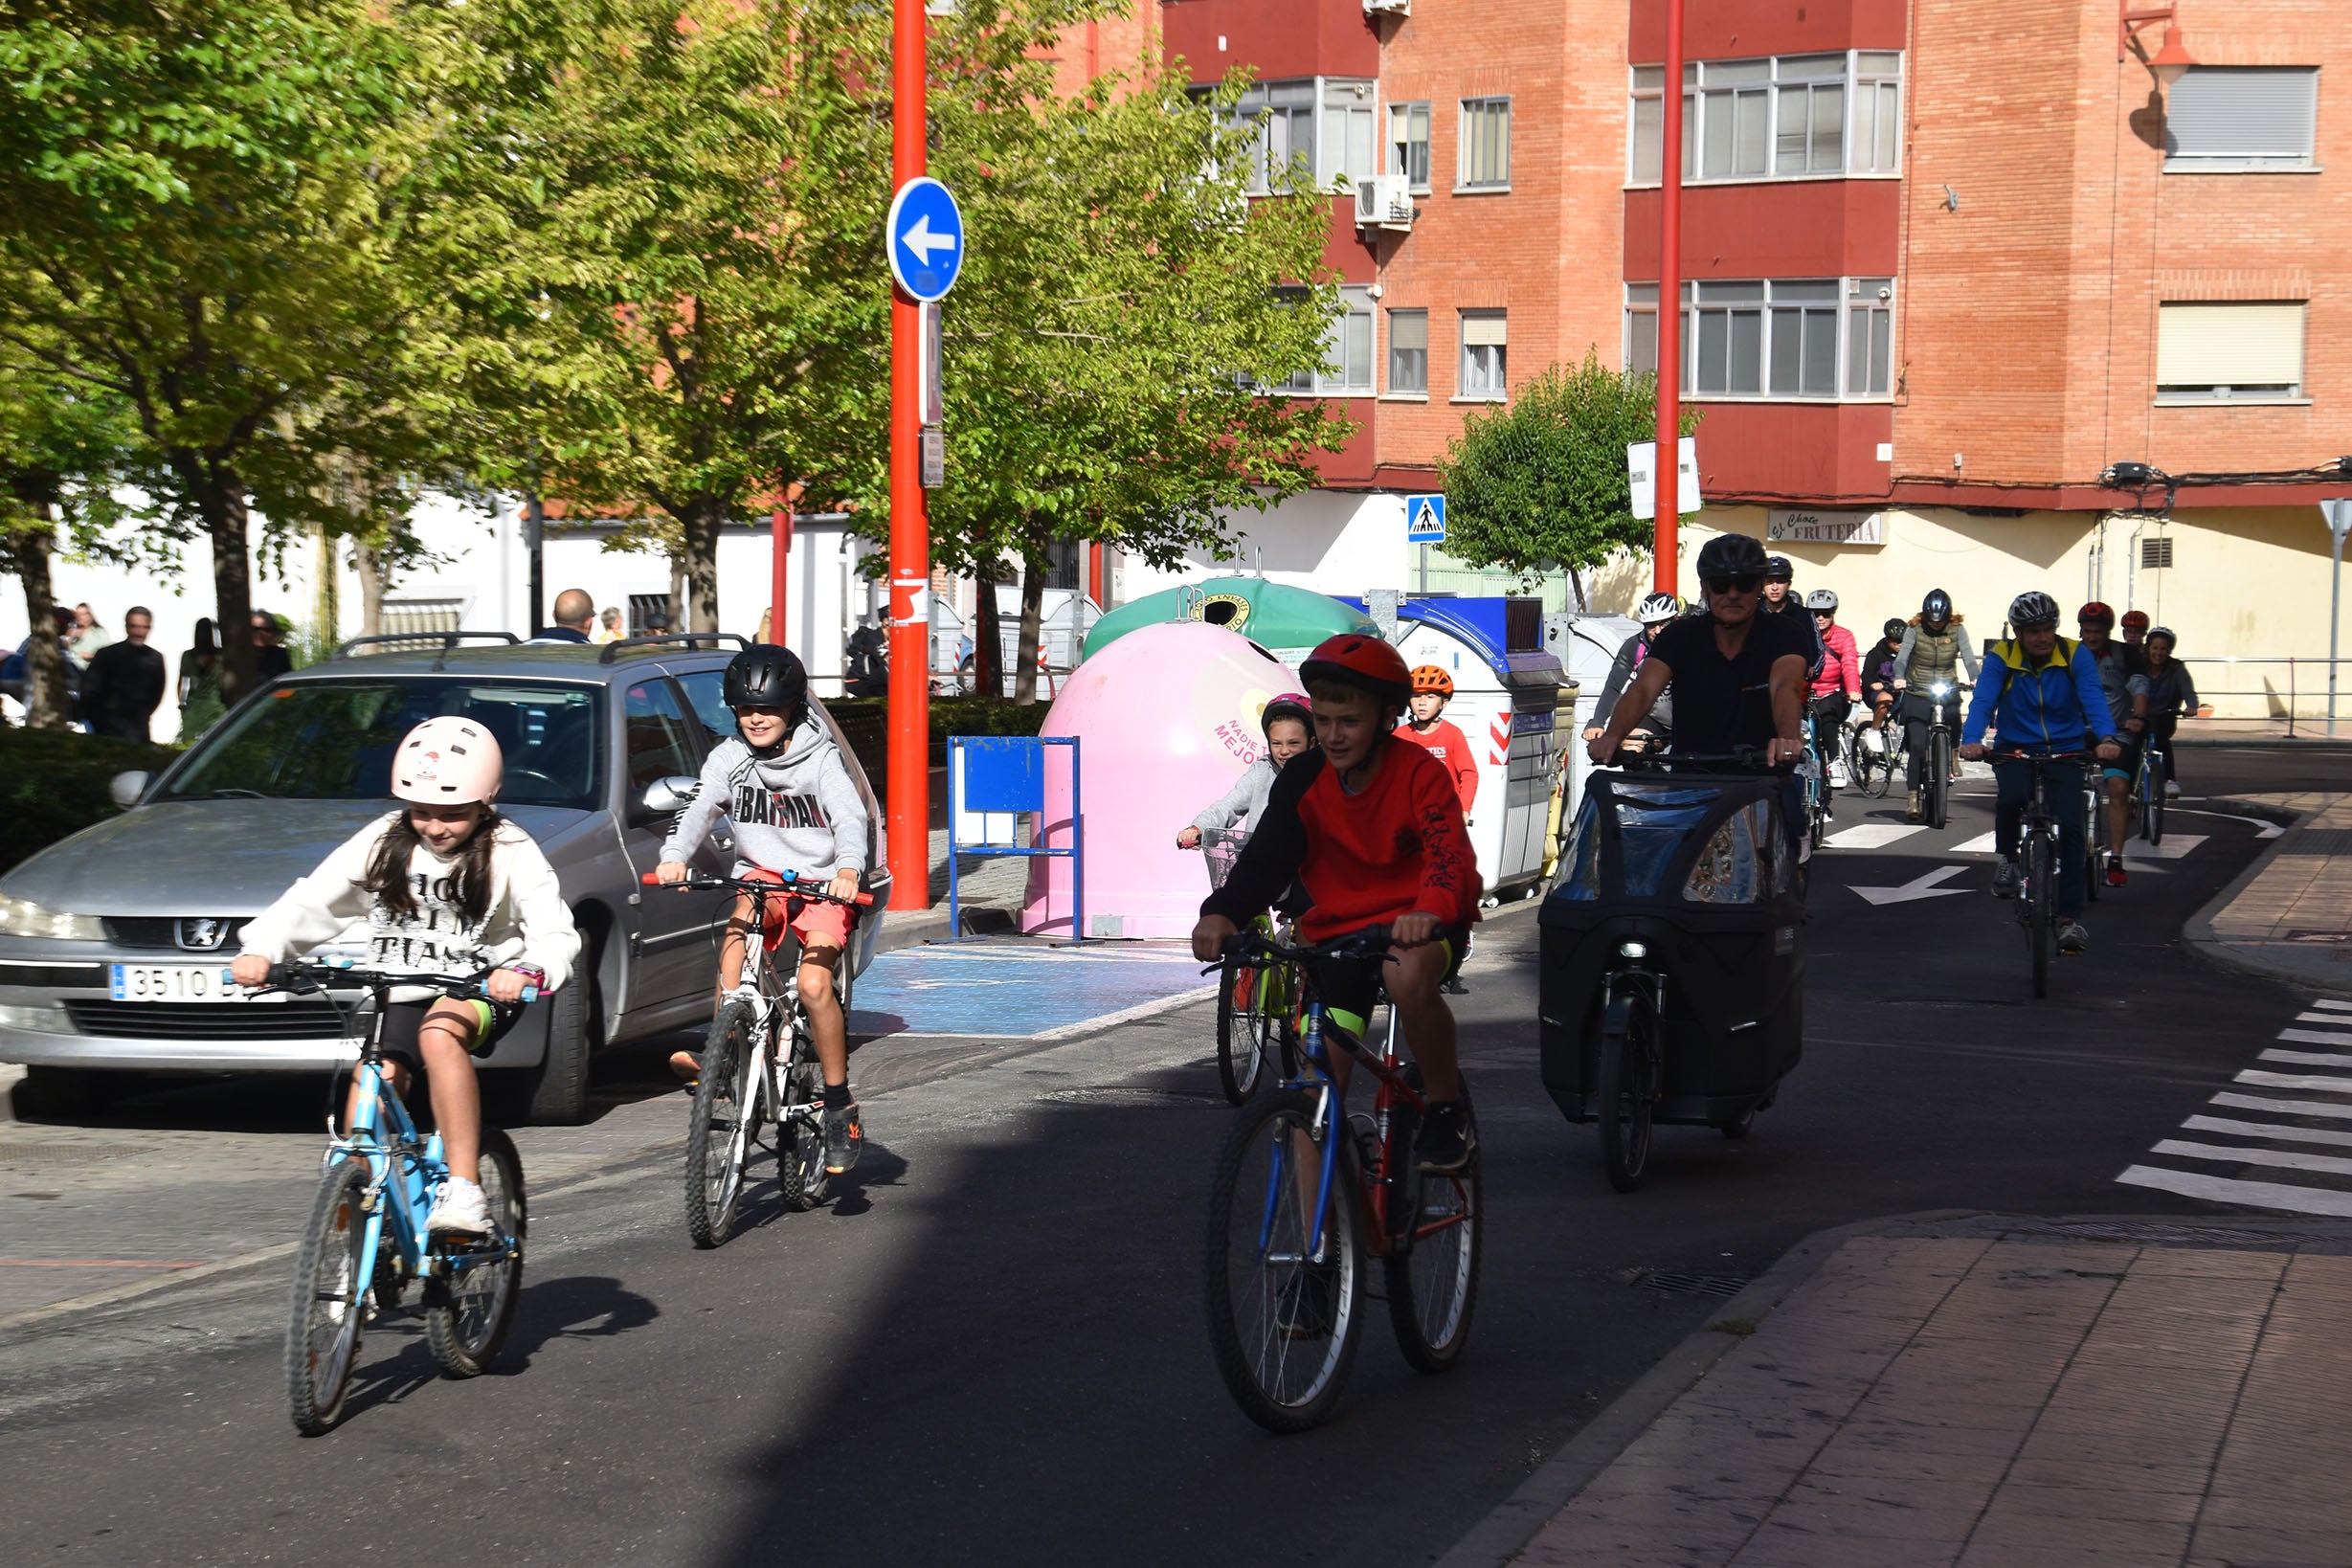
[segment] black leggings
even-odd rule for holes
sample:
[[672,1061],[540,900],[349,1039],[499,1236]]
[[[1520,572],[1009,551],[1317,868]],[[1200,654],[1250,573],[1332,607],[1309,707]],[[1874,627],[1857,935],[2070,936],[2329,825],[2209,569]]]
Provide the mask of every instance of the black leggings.
[[[1921,788],[1926,763],[1929,732],[1936,719],[1936,702],[1932,696],[1906,691],[1902,696],[1901,714],[1905,728],[1907,753],[1906,770],[1906,788],[1915,791]],[[1956,720],[1958,699],[1946,699]]]

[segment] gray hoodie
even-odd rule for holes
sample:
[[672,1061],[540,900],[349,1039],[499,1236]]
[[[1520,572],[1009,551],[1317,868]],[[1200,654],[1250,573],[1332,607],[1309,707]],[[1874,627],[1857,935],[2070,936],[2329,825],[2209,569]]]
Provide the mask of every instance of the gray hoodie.
[[663,862],[684,862],[722,814],[733,820],[739,871],[751,866],[825,881],[840,869],[864,871],[869,833],[868,814],[827,727],[813,715],[806,715],[775,758],[760,759],[740,737],[730,737],[712,749],[701,772],[698,798],[681,817],[660,851]]

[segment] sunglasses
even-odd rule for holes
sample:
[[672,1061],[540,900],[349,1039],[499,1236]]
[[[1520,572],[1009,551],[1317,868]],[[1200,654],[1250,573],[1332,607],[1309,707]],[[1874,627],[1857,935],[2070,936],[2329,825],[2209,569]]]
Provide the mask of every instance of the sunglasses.
[[1708,592],[1714,594],[1736,592],[1744,594],[1758,593],[1764,579],[1760,574],[1748,573],[1722,577],[1712,577],[1704,580],[1704,585]]

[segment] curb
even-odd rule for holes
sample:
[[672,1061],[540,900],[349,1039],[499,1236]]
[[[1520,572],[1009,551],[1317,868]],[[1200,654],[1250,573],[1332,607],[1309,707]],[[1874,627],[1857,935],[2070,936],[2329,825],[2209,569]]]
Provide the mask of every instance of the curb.
[[[2246,868],[2205,904],[2183,927],[2182,939],[2188,951],[2216,967],[2341,999],[2352,999],[2352,977],[2338,979],[2266,958],[2218,936],[2213,923],[2292,845],[2304,824],[2323,807],[2303,812],[2277,840],[2272,840]],[[2264,804],[2257,800],[2238,803]]]

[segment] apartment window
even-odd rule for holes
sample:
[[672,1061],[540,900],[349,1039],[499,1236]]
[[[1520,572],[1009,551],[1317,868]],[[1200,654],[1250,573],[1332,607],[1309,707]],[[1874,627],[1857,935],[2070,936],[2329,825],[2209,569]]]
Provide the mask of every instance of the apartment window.
[[1428,312],[1424,309],[1390,310],[1389,316],[1388,390],[1392,394],[1426,394],[1428,390],[1427,368]]
[[[1895,172],[1899,162],[1902,55],[1893,51],[1852,51],[1845,53],[1698,62],[1686,66],[1683,101],[1684,178],[1694,182]],[[1662,67],[1637,65],[1630,71],[1628,179],[1637,185],[1656,182],[1661,171],[1664,85]]]
[[1375,84],[1369,80],[1324,79],[1322,85],[1322,175],[1325,185],[1351,190],[1356,180],[1369,178],[1378,170],[1376,156]]
[[[1262,388],[1266,392],[1302,395],[1361,395],[1373,393],[1374,308],[1370,288],[1343,287],[1340,291],[1344,310],[1325,326],[1324,363],[1320,370],[1296,371],[1287,382]],[[1304,303],[1312,297],[1305,288],[1282,288],[1276,296],[1291,303]]]
[[[1885,398],[1892,387],[1893,281],[1889,279],[1714,280],[1682,285],[1682,384],[1691,396],[1797,401]],[[1657,370],[1657,285],[1627,284],[1624,297],[1624,364],[1634,374]]]
[[1390,104],[1389,109],[1389,173],[1405,175],[1413,191],[1425,192],[1430,189],[1430,145],[1431,104],[1425,101]]
[[1499,310],[1461,310],[1461,358],[1457,395],[1464,398],[1502,400],[1507,392],[1507,313]]
[[2313,164],[2318,72],[2314,67],[2191,67],[2173,84],[2167,99],[2164,123],[2167,170],[2239,168],[2253,169],[2310,168]]
[[1226,118],[1227,125],[1255,126],[1249,150],[1246,188],[1249,194],[1262,195],[1275,189],[1287,189],[1293,179],[1312,180],[1315,170],[1315,123],[1316,80],[1256,82],[1243,93]]
[[1511,99],[1506,98],[1462,99],[1458,184],[1467,190],[1508,188],[1510,180]]
[[2160,400],[2299,397],[2301,393],[2306,307],[2302,302],[2163,302],[2159,308],[2157,391]]

